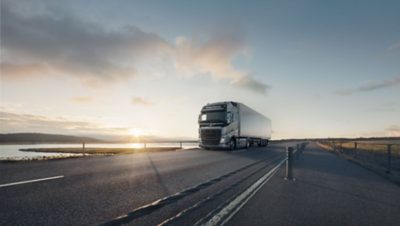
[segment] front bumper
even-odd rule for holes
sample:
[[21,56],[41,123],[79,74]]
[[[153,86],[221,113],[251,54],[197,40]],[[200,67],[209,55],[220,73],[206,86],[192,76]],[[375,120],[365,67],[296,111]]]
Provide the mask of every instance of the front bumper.
[[200,142],[199,147],[203,148],[218,149],[230,149],[230,144],[228,143],[222,143],[215,145],[211,145],[209,144],[205,145],[201,143]]

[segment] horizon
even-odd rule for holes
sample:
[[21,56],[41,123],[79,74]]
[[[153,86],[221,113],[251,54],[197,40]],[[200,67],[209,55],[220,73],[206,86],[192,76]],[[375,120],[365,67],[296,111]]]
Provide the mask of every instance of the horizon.
[[0,133],[43,133],[106,138],[111,137],[162,137],[166,139],[183,138],[198,139],[198,116],[204,104],[221,101],[236,101],[244,103],[272,120],[272,140],[287,139],[386,137],[400,137],[400,32],[398,28],[400,1],[372,2],[341,1],[329,2],[303,1],[253,1],[249,4],[227,1],[214,2],[148,1],[61,1],[56,3],[44,0],[34,2],[5,0],[1,3]]
[[[39,135],[62,136],[78,138],[94,139],[94,141],[83,141],[87,144],[100,142],[101,143],[149,143],[156,142],[154,143],[163,142],[197,142],[200,140],[197,138],[183,137],[163,137],[145,136],[135,137],[127,135],[118,137],[116,136],[107,136],[103,137],[89,136],[81,136],[65,134],[42,133],[32,132],[25,133],[24,131],[19,133],[0,133],[0,137],[2,135]],[[284,141],[297,140],[301,141],[324,140],[350,140],[354,141],[361,140],[365,140],[369,141],[374,140],[385,140],[400,139],[399,136],[387,136],[383,137],[324,137],[302,138],[293,138],[273,139],[269,141]],[[24,143],[28,143],[32,142],[36,143],[36,141],[29,141],[30,138],[25,137],[21,139],[23,140],[16,142]],[[63,141],[53,141],[49,143],[63,143]],[[13,142],[5,142],[5,144],[13,144]],[[83,142],[68,141],[74,143],[81,143]],[[37,143],[47,143],[45,142],[41,142],[41,141]]]

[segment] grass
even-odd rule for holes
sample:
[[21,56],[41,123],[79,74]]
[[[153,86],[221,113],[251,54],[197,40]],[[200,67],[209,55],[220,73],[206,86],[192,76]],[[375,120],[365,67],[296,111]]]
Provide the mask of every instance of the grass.
[[[357,151],[364,151],[382,153],[387,153],[387,144],[381,143],[361,142],[357,142]],[[398,154],[400,157],[400,146],[399,144],[395,144],[391,146],[392,155],[393,154]],[[353,142],[343,142],[345,143],[341,143],[342,147],[342,148],[349,149],[354,149],[355,145],[355,143]],[[340,143],[336,144],[340,146]]]
[[151,148],[85,148],[85,149],[84,153],[82,148],[39,148],[21,149],[21,151],[37,152],[54,153],[64,153],[81,154],[85,153],[86,154],[110,155],[119,154],[130,154],[144,152],[157,152],[170,151],[183,150],[179,147],[159,147],[153,148],[149,147]]
[[355,150],[354,142],[333,143],[325,141],[327,142],[318,142],[319,145],[325,149],[331,151],[336,154],[348,160],[372,171],[386,178],[399,185],[400,185],[400,146],[398,143],[391,146],[391,171],[389,172],[387,167],[389,162],[387,161],[388,155],[387,143],[379,142],[381,143],[373,143],[368,141],[364,142],[357,142],[357,149]]

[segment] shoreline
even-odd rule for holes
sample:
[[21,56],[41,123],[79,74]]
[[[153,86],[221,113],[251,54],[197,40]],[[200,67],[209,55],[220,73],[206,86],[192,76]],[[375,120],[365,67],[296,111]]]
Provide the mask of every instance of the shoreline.
[[179,151],[188,150],[192,148],[186,149],[182,149],[179,147],[151,147],[147,148],[86,148],[84,153],[82,148],[35,148],[21,149],[18,151],[27,152],[49,153],[60,154],[58,155],[50,156],[40,155],[32,157],[25,156],[20,158],[18,157],[11,157],[3,159],[0,159],[0,163],[30,162],[33,161],[56,160],[60,160],[74,158],[78,158],[94,156],[101,156],[124,155],[139,153],[154,152]]
[[105,148],[89,147],[84,149],[80,147],[76,148],[72,147],[73,148],[67,147],[69,148],[34,148],[20,149],[20,151],[27,152],[31,152],[54,153],[58,153],[81,154],[89,154],[93,155],[98,154],[129,154],[143,152],[155,152],[170,151],[174,151],[178,149],[182,149],[179,147],[159,147],[137,148]]

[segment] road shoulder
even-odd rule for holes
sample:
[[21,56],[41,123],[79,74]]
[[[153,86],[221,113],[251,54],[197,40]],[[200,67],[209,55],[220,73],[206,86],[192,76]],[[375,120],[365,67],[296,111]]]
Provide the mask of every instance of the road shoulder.
[[397,225],[400,212],[400,190],[398,186],[375,174],[357,165],[324,151],[314,144],[310,144],[299,159],[294,164],[294,171],[295,181],[287,181],[283,179],[284,175],[283,167],[226,225]]

